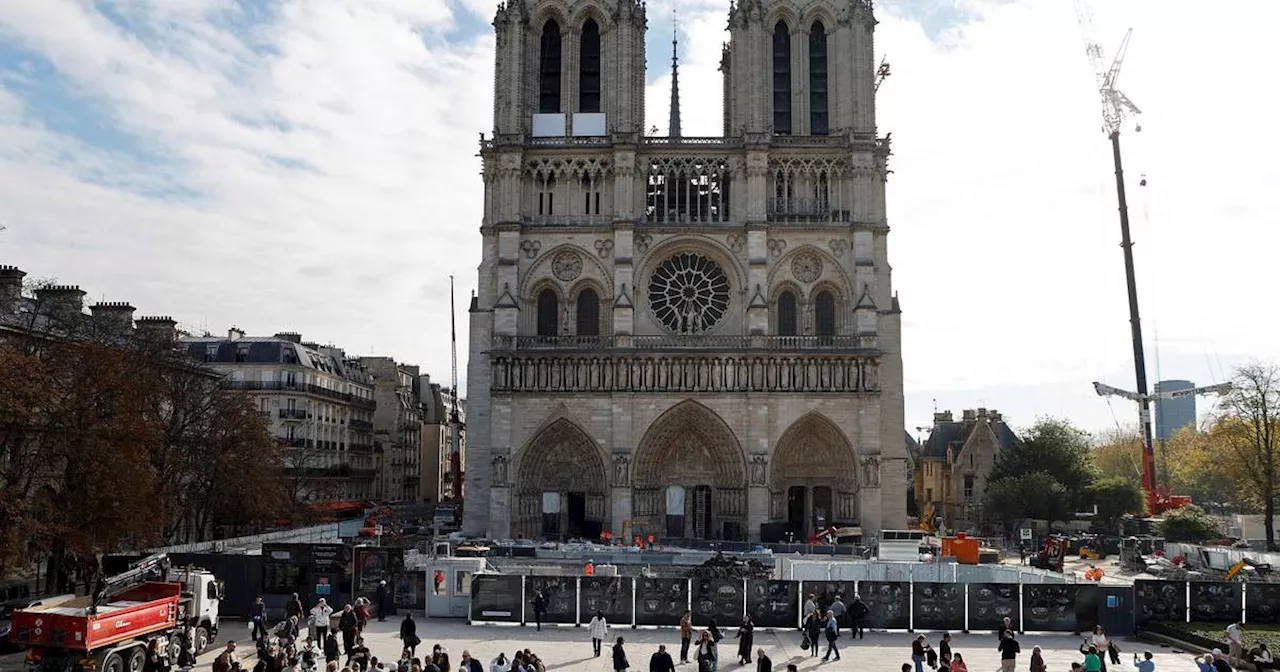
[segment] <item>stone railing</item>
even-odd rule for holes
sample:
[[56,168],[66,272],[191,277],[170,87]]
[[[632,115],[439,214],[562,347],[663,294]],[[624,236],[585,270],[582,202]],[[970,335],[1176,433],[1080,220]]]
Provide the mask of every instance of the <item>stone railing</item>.
[[851,356],[812,354],[719,356],[695,354],[659,356],[638,354],[603,356],[510,353],[491,356],[491,390],[495,393],[510,393],[707,392],[879,393],[878,362],[874,356]]
[[648,351],[723,351],[818,352],[877,351],[879,338],[874,334],[828,336],[728,335],[627,335],[601,336],[496,336],[493,340],[493,350],[585,350],[590,351],[620,349]]

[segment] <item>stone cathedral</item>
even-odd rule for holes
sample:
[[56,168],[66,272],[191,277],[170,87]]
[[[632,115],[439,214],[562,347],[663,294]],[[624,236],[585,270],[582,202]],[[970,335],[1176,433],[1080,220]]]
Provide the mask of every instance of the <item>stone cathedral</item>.
[[639,0],[507,0],[497,11],[493,134],[481,139],[485,201],[478,289],[470,308],[469,421],[464,530],[467,535],[525,539],[596,538],[601,534],[764,541],[806,537],[825,525],[860,526],[867,536],[907,525],[900,306],[891,288],[885,196],[889,142],[876,134],[872,0],[743,0],[728,7],[729,40],[723,50],[723,131],[718,137],[682,136],[674,53],[671,117],[666,137],[646,131],[646,8]]

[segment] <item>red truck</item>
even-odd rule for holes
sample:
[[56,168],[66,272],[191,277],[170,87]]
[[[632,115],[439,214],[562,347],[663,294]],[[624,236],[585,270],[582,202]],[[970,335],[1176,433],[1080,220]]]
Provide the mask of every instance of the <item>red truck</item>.
[[38,607],[14,612],[11,638],[19,645],[27,648],[27,669],[32,672],[142,672],[150,643],[156,640],[162,653],[176,664],[183,642],[181,636],[185,627],[190,626],[193,640],[190,646],[198,655],[217,632],[219,602],[222,597],[222,585],[207,571],[190,569],[170,570],[166,556],[156,555],[142,560],[126,572],[106,580],[102,589],[95,595],[43,603]]

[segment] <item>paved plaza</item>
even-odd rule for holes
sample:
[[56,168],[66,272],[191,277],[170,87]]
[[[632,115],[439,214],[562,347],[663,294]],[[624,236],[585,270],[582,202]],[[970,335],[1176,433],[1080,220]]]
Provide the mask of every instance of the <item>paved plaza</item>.
[[[591,657],[591,644],[586,628],[547,626],[539,633],[532,627],[500,625],[469,626],[461,620],[418,620],[418,633],[424,642],[417,653],[428,653],[436,642],[446,647],[455,666],[465,648],[485,664],[485,671],[498,652],[529,648],[545,661],[548,670],[596,672],[612,670],[608,650],[598,659]],[[788,662],[796,662],[800,670],[898,672],[902,663],[910,661],[910,634],[899,632],[870,632],[865,639],[851,642],[846,632],[841,636],[842,660],[821,664],[821,658],[811,658],[799,647],[800,635],[796,630],[756,630],[754,646],[763,648],[780,672]],[[632,629],[628,627],[611,630],[611,637],[623,636],[633,672],[647,672],[649,657],[661,643],[678,659],[679,639],[677,629]],[[1044,652],[1049,672],[1070,671],[1070,663],[1084,658],[1077,651],[1083,638],[1058,634],[1027,634],[1019,638],[1025,650],[1016,667],[1021,672],[1029,667],[1030,648],[1039,644]],[[953,651],[962,653],[972,672],[993,672],[999,668],[995,633],[953,634]],[[1123,666],[1108,666],[1110,672],[1132,670],[1132,651],[1153,650],[1158,672],[1196,672],[1190,655],[1140,642],[1121,642]],[[398,620],[382,623],[372,622],[365,632],[366,643],[380,660],[395,660],[399,657]],[[736,640],[731,639],[734,631],[726,629],[720,652],[720,670],[745,669],[736,663]],[[252,657],[243,623],[229,623],[219,640],[224,642],[229,634],[240,640],[240,653]],[[212,651],[201,658],[199,670],[208,670],[216,652]],[[925,633],[935,648],[942,633]],[[693,672],[693,664],[678,667]]]

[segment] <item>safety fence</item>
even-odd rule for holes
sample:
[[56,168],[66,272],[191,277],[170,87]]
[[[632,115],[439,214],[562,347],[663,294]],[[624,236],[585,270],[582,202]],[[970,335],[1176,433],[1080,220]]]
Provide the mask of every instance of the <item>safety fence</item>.
[[1280,620],[1280,583],[1249,583],[1205,581],[1139,580],[1134,585],[1136,612],[1136,622],[1139,627],[1155,623],[1213,622],[1226,623],[1241,622],[1274,623]]
[[[802,605],[811,595],[824,611],[838,597],[847,604],[858,594],[870,609],[862,624],[869,628],[895,630],[996,630],[1007,616],[1018,630],[1057,632],[1083,632],[1102,622],[1114,635],[1132,632],[1132,601],[1119,599],[1112,587],[1093,584],[971,583],[898,581],[801,581],[758,579],[710,579],[579,576],[476,575],[471,585],[470,623],[529,623],[535,619],[532,603],[539,591],[547,604],[540,621],[545,624],[584,625],[599,611],[614,626],[675,626],[688,609],[695,626],[705,626],[714,619],[721,626],[737,625],[748,614],[756,627],[793,628],[800,626]],[[1121,586],[1117,590],[1131,594],[1133,589]]]

